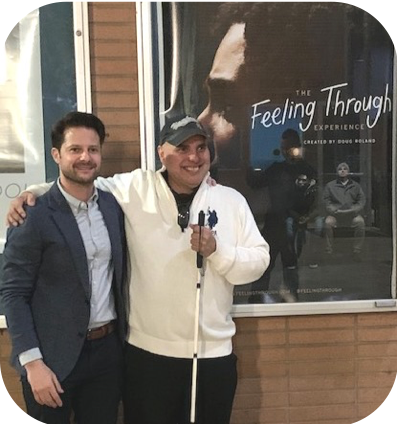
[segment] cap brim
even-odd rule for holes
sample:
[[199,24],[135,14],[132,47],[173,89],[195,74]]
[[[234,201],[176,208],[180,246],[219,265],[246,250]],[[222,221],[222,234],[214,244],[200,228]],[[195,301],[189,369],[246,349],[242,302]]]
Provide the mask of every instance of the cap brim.
[[173,136],[168,138],[166,137],[162,143],[160,144],[164,144],[166,141],[176,147],[178,146],[188,139],[194,136],[198,135],[202,136],[206,139],[208,139],[208,136],[205,131],[201,131],[200,129],[196,128],[193,128],[189,129],[185,129],[179,133],[174,134]]

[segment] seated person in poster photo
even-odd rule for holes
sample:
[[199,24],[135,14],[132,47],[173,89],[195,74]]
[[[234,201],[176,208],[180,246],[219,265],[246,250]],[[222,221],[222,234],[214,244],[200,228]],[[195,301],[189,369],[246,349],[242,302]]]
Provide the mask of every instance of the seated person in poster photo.
[[20,374],[27,413],[35,419],[48,424],[69,424],[72,412],[77,422],[84,424],[116,424],[122,394],[123,378],[123,347],[126,331],[126,319],[123,293],[125,272],[125,239],[123,214],[113,195],[95,188],[93,183],[99,172],[101,164],[101,149],[106,135],[103,123],[95,115],[72,111],[53,126],[51,155],[59,168],[59,178],[49,191],[38,199],[35,206],[26,208],[26,220],[21,226],[9,228],[4,253],[4,277],[0,287],[8,329],[12,343],[11,362]]
[[334,180],[327,183],[324,189],[323,196],[325,207],[327,214],[325,221],[326,252],[332,255],[334,244],[334,229],[337,227],[350,227],[354,228],[354,235],[353,252],[355,260],[359,260],[365,236],[365,222],[362,214],[366,201],[364,193],[359,183],[350,178],[350,169],[348,164],[344,162],[338,165],[336,169],[338,177]]

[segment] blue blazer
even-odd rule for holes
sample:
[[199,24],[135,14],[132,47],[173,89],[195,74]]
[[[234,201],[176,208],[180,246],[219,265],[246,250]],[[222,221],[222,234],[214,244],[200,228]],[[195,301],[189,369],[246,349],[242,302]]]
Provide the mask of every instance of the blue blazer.
[[[27,207],[27,218],[21,226],[9,229],[4,254],[4,277],[0,292],[3,298],[7,324],[12,343],[11,363],[22,375],[26,372],[19,362],[18,354],[39,346],[45,362],[62,382],[75,366],[85,340],[90,316],[90,292],[89,274],[84,244],[74,216],[66,200],[55,183],[49,192],[37,199],[35,207]],[[119,336],[124,343],[126,328],[126,315],[124,285],[125,281],[125,241],[123,213],[112,195],[98,190],[99,195],[98,204],[108,230],[111,244],[114,269],[113,288],[118,320]]]

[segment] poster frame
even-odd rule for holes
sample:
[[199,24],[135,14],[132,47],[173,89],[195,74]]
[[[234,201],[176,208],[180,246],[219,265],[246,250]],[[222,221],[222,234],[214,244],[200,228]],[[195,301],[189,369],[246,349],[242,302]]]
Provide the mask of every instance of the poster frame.
[[[307,302],[262,304],[234,304],[232,312],[233,316],[240,317],[278,316],[324,314],[382,312],[397,311],[396,288],[396,262],[397,258],[396,247],[396,195],[397,185],[396,180],[397,146],[397,119],[393,119],[392,126],[392,216],[392,237],[393,241],[391,279],[390,284],[391,298],[384,299],[335,301]],[[151,7],[145,6],[145,2],[137,2],[138,36],[138,59],[140,74],[139,99],[145,99],[147,92],[154,93],[153,63],[157,61],[159,70],[165,69],[161,56],[153,57],[153,50],[162,52],[163,47],[162,26],[157,27],[157,39],[153,39],[153,14],[157,14],[156,18],[157,22],[161,22],[161,3],[157,3]],[[146,165],[148,169],[156,169],[155,151],[156,141],[155,133],[156,127],[163,122],[166,106],[160,102],[159,117],[155,116],[153,106],[147,103],[140,103],[140,109],[147,111],[149,106],[149,114],[145,113],[140,123],[141,127],[141,133],[145,134],[142,152],[142,163]],[[394,55],[393,90],[393,110],[397,110],[397,62],[396,55]],[[162,101],[165,97],[162,91],[163,83],[163,73],[159,71],[159,98],[151,97],[158,101]],[[148,40],[152,43],[158,43],[155,49],[145,49],[142,40]],[[175,74],[175,69],[170,73]]]

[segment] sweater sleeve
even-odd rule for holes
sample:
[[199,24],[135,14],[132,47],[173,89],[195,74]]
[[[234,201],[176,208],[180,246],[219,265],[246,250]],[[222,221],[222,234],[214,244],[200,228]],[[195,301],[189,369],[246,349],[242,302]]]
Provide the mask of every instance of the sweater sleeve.
[[[106,178],[102,177],[98,177],[95,181],[95,186],[100,189],[106,192],[112,193],[118,201],[119,203],[125,201],[127,198],[130,185],[132,181],[133,176],[133,172],[126,173],[116,174],[114,176]],[[50,189],[54,182],[28,186],[25,191],[31,192],[37,197],[38,197],[46,193]]]
[[44,183],[33,185],[28,186],[25,191],[27,192],[31,192],[35,197],[37,197],[41,196],[50,190],[50,189],[54,183],[55,182],[52,182],[48,183]]
[[108,192],[114,195],[119,204],[124,203],[128,203],[129,193],[130,187],[132,183],[135,174],[133,170],[132,172],[116,174],[114,176],[106,178],[102,177],[98,177],[95,181],[95,186],[100,189],[104,191]]
[[233,285],[247,284],[260,278],[267,268],[270,261],[269,248],[268,244],[261,235],[259,231],[251,211],[245,199],[240,205],[236,219],[236,226],[235,231],[239,232],[236,245],[224,242],[220,237],[216,237],[217,247],[215,252],[207,258],[218,273],[226,278]]

